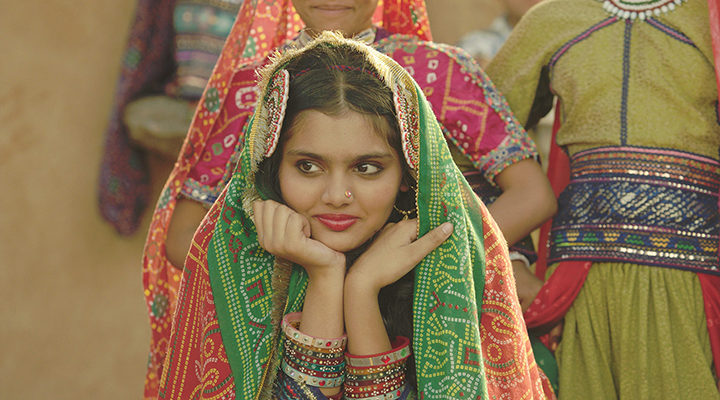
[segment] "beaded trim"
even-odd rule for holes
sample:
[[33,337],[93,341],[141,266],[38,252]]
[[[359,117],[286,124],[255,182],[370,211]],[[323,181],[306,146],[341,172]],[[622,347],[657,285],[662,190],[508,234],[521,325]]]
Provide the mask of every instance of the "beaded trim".
[[419,126],[419,116],[417,112],[418,108],[416,103],[413,102],[415,98],[412,94],[410,88],[413,82],[403,82],[403,84],[395,84],[393,88],[393,98],[402,139],[402,147],[407,162],[411,169],[417,170],[418,166],[419,142],[418,138]]
[[269,131],[266,137],[266,146],[265,157],[270,157],[276,148],[278,142],[279,136],[286,110],[289,92],[289,83],[290,79],[288,70],[282,69],[276,73],[269,84],[267,94],[264,101],[265,106],[262,111],[266,114],[267,124]]
[[681,5],[688,0],[657,0],[653,1],[641,0],[599,0],[603,2],[603,8],[611,14],[623,19],[629,19],[633,20],[638,19],[643,20],[653,16],[658,16],[673,11],[677,6]]
[[570,183],[558,199],[559,211],[553,221],[550,238],[550,262],[568,261],[623,262],[695,271],[720,275],[718,264],[718,240],[720,228],[720,216],[718,212],[718,192],[720,188],[720,162],[703,156],[674,150],[625,146],[595,148],[572,155]]

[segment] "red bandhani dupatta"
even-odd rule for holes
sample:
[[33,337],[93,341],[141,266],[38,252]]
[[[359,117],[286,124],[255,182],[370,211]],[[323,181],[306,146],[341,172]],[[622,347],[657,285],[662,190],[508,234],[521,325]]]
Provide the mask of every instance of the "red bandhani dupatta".
[[[180,191],[190,171],[198,162],[209,137],[232,122],[235,116],[223,112],[226,100],[234,101],[235,93],[229,89],[238,67],[264,59],[277,47],[296,36],[298,32],[304,25],[295,11],[290,0],[246,0],[243,4],[200,101],[177,161],[162,191],[152,218],[143,255],[143,286],[152,332],[144,395],[144,399],[156,399],[158,392],[158,387],[171,330],[172,317],[176,308],[178,288],[183,274],[168,261],[165,248],[168,229]],[[432,39],[424,0],[381,0],[373,17],[373,23],[393,33],[415,36],[424,40]]]
[[[567,261],[559,263],[556,270],[542,287],[536,298],[524,314],[526,325],[532,329],[537,328],[543,330],[553,327],[560,322],[578,294],[584,283],[592,263],[585,261]],[[555,121],[553,127],[552,140],[549,154],[548,175],[552,187],[556,197],[562,192],[569,182],[569,160],[566,154],[556,143],[556,134],[560,126],[560,101],[556,105]],[[538,258],[536,264],[536,274],[539,278],[544,280],[547,269],[547,260],[549,249],[549,234],[553,220],[549,220],[541,227],[539,239]],[[548,335],[544,335],[539,339],[550,349]]]
[[[524,314],[528,328],[548,329],[560,322],[578,294],[584,283],[592,263],[581,261],[560,262],[557,269],[547,281],[530,307]],[[720,276],[700,273],[698,277],[702,288],[707,325],[715,367],[715,371],[720,371]],[[549,157],[548,176],[557,197],[569,183],[569,159],[556,143],[555,136],[560,126],[560,102],[556,106],[556,114]],[[710,30],[712,37],[714,60],[718,92],[720,96],[720,0],[708,0]],[[547,269],[548,242],[552,221],[548,221],[542,226],[540,234],[536,275],[543,280]],[[547,345],[550,338],[546,335],[540,338]],[[720,101],[718,107],[720,113]]]

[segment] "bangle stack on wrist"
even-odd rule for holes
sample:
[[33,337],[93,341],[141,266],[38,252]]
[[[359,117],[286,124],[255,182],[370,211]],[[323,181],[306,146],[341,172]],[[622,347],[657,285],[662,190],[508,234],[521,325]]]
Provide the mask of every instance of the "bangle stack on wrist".
[[394,400],[400,398],[405,389],[405,368],[406,361],[410,354],[409,340],[404,337],[398,337],[393,343],[393,350],[380,354],[368,356],[357,356],[346,354],[347,365],[346,370],[345,399],[384,400]]
[[285,335],[285,339],[283,343],[285,352],[281,364],[282,371],[296,381],[310,386],[330,388],[342,386],[345,378],[345,365],[344,352],[347,340],[346,336],[330,339],[312,337],[303,333],[298,330],[301,313],[293,313],[285,316],[282,322],[282,329]]

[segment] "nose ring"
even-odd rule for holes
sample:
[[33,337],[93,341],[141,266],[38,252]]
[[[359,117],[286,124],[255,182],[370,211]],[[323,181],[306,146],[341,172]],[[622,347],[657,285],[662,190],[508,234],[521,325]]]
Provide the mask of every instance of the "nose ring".
[[346,190],[344,194],[346,198],[350,199],[351,197],[352,199],[353,193],[348,190]]

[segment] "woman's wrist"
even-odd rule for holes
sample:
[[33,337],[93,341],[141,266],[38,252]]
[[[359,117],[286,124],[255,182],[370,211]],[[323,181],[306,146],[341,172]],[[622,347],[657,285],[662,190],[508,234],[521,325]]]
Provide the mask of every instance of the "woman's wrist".
[[362,273],[361,269],[354,266],[347,272],[344,282],[345,295],[348,296],[356,295],[365,296],[372,295],[377,296],[381,288],[373,279],[373,275],[369,273]]
[[309,266],[304,268],[307,273],[310,280],[318,283],[334,285],[343,285],[346,273],[345,259],[334,260],[325,265]]

